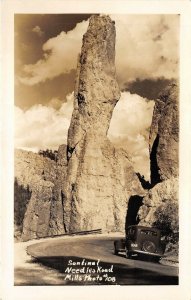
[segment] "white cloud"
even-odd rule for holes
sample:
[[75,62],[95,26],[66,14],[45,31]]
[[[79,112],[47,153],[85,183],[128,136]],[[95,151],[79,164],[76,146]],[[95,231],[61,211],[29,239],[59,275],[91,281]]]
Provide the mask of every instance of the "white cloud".
[[24,65],[24,71],[27,76],[19,78],[22,83],[28,85],[34,85],[40,82],[42,82],[60,75],[60,74],[69,72],[71,69],[75,69],[77,65],[77,56],[80,52],[82,41],[82,37],[84,33],[85,33],[87,29],[88,24],[87,20],[77,24],[75,28],[67,33],[62,32],[57,36],[48,40],[43,46],[44,57],[38,61],[34,64]]
[[48,107],[41,105],[36,105],[32,107],[28,110],[24,111],[17,107],[15,107],[15,147],[29,150],[33,151],[37,151],[40,149],[57,149],[59,145],[67,142],[67,134],[70,123],[73,107],[73,93],[67,96],[67,102],[63,103],[62,104],[59,110],[57,110],[53,107]]
[[52,98],[48,103],[47,106],[50,107],[54,108],[54,109],[58,110],[62,107],[63,103],[60,99],[56,98]]
[[38,25],[36,26],[32,29],[32,32],[36,33],[40,38],[44,33]]
[[[177,76],[178,42],[178,15],[154,15],[114,15],[110,16],[116,21],[116,64],[117,72],[120,84],[139,78],[155,78],[160,77],[171,78]],[[34,64],[25,65],[24,70],[27,75],[20,79],[21,82],[28,85],[33,85],[55,77],[63,73],[66,73],[77,66],[77,56],[80,52],[83,34],[87,31],[88,21],[84,21],[78,24],[75,28],[67,33],[62,32],[57,36],[48,40],[43,46],[44,57]]]
[[135,80],[137,77],[141,79],[163,77],[169,79],[177,77],[177,73],[178,65],[177,67],[179,37],[178,29],[179,19],[177,15],[120,15],[111,16],[115,20],[116,26],[116,65],[118,77],[121,84],[126,83],[124,82]]
[[[49,106],[36,105],[25,111],[15,106],[15,147],[33,151],[37,151],[40,149],[57,149],[60,144],[67,143],[67,135],[73,109],[73,93],[67,96],[67,102],[61,103],[61,99],[52,99]],[[115,146],[124,148],[132,160],[135,170],[143,174],[148,178],[149,174],[149,163],[148,140],[148,131],[150,127],[154,103],[153,101],[149,101],[137,95],[133,95],[128,92],[123,92],[114,110],[108,134],[109,139],[113,142]]]
[[149,101],[137,95],[133,95],[128,92],[123,92],[119,101],[114,109],[110,126],[108,133],[109,139],[113,142],[115,146],[124,148],[132,160],[135,170],[135,171],[145,175],[148,180],[149,176],[149,147],[148,145],[149,131],[151,123],[154,104],[154,101]]

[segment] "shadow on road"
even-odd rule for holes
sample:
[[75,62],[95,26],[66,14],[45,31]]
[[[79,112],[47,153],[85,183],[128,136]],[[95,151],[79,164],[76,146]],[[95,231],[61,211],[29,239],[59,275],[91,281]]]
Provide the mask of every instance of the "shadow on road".
[[[50,257],[39,257],[34,259],[31,263],[43,266],[52,270],[57,271],[59,277],[58,281],[53,282],[50,284],[45,280],[43,284],[43,279],[41,276],[41,270],[38,275],[38,268],[32,272],[27,272],[30,282],[33,277],[34,279],[33,283],[28,285],[117,285],[115,284],[122,285],[178,285],[178,276],[173,276],[161,275],[160,273],[148,270],[144,270],[136,267],[128,266],[125,264],[113,264],[113,268],[111,272],[100,273],[95,267],[89,266],[89,268],[93,268],[97,271],[91,274],[87,272],[87,265],[85,267],[85,273],[75,273],[67,272],[66,270],[69,265],[69,260],[72,260],[73,263],[82,261],[84,257],[65,256],[61,257],[61,256]],[[100,262],[99,265],[102,269],[106,270],[111,268],[112,264],[105,262]],[[108,276],[111,278],[111,281],[101,280],[102,281],[96,280],[96,276],[102,276],[107,273],[108,274],[105,278]],[[76,269],[82,269],[83,265],[79,266],[74,265],[71,267],[75,270]],[[19,272],[23,270],[15,269],[17,276],[19,276]],[[87,264],[93,261],[85,258],[85,261]],[[85,277],[91,280],[84,280]],[[81,276],[82,280],[79,280],[79,276]],[[115,278],[115,280],[112,281],[112,278]],[[68,277],[66,281],[66,276]]]

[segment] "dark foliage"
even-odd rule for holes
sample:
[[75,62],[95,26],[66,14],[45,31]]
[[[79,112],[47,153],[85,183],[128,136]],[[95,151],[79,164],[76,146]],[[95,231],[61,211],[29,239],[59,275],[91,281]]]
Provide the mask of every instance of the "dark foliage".
[[30,191],[29,186],[25,187],[24,186],[19,184],[16,178],[15,177],[14,188],[14,220],[16,225],[18,226],[22,226],[24,217],[28,203],[31,197],[32,192]]
[[58,156],[58,151],[56,150],[52,151],[51,149],[48,149],[44,150],[39,150],[38,154],[44,156],[42,157],[46,157],[57,162]]
[[169,251],[173,249],[175,244],[176,245],[178,244],[179,236],[179,229],[178,210],[178,204],[176,203],[171,204],[171,201],[166,201],[166,203],[165,203],[158,207],[158,208],[155,213],[157,217],[157,221],[153,224],[155,226],[161,230],[162,236],[164,236],[167,242]]

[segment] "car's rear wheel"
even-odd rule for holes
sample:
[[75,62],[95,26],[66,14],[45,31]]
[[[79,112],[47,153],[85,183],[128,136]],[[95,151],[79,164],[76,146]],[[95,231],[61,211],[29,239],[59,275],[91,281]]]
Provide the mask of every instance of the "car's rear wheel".
[[153,259],[152,260],[157,263],[159,263],[159,262],[161,258],[162,257],[153,257]]

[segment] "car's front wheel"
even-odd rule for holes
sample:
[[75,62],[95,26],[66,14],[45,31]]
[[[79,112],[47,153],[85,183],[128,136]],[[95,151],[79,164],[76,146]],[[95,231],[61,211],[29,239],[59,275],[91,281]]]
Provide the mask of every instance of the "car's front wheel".
[[131,258],[131,254],[127,248],[126,250],[126,258],[129,259]]
[[114,254],[117,255],[118,255],[117,242],[114,242]]

